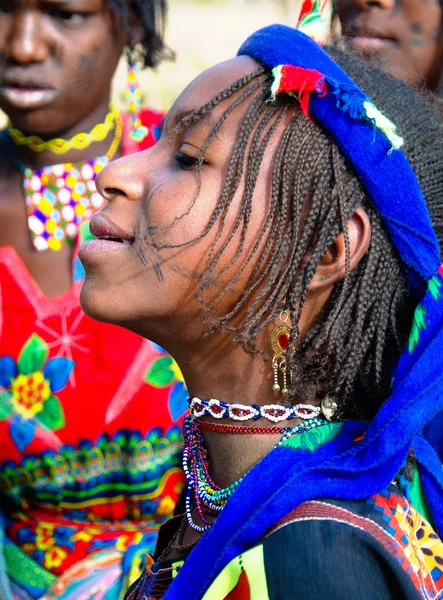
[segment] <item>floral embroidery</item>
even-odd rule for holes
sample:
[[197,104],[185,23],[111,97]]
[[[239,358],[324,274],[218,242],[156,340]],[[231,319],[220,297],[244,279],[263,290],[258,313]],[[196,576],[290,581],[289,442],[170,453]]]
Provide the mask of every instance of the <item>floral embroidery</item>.
[[129,522],[122,522],[114,524],[104,522],[98,526],[92,526],[85,522],[72,520],[65,523],[45,521],[40,521],[39,516],[27,515],[18,512],[8,524],[8,534],[28,556],[53,574],[60,575],[77,562],[79,555],[89,556],[98,551],[107,550],[111,552],[117,551],[123,554],[133,554],[137,549],[141,549],[143,554],[154,549],[157,534],[157,525],[146,522],[133,523]]
[[34,527],[30,526],[24,527],[18,531],[18,539],[19,543],[23,544],[23,549],[43,566],[50,571],[56,571],[63,563],[68,555],[68,552],[74,550],[74,537],[76,533],[76,529],[72,527],[60,526],[51,523],[41,522]]
[[63,409],[59,400],[54,394],[65,387],[74,366],[73,361],[63,357],[58,357],[47,360],[49,351],[47,344],[37,334],[33,334],[24,345],[21,351],[17,363],[11,356],[7,355],[0,357],[0,421],[9,420],[9,428],[10,434],[17,448],[22,451],[34,440],[37,424],[51,431],[55,431],[65,426],[65,421]]
[[179,420],[185,413],[188,409],[187,400],[188,395],[183,376],[178,365],[174,359],[165,353],[165,352],[160,346],[155,345],[162,355],[154,360],[147,372],[145,376],[145,381],[155,388],[165,388],[171,386],[171,389],[169,393],[168,404],[171,417],[175,421]]

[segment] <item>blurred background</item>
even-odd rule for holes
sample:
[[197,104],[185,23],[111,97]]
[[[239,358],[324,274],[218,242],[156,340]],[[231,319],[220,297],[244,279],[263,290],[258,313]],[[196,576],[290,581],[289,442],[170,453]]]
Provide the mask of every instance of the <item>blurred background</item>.
[[[155,72],[149,70],[140,75],[144,97],[143,104],[158,109],[168,109],[177,96],[189,82],[204,69],[223,60],[233,57],[248,34],[263,26],[276,22],[290,24],[295,22],[299,13],[301,1],[297,0],[170,0],[169,18],[166,38],[169,46],[176,54],[175,60],[163,62]],[[116,76],[119,85],[114,86],[115,90],[123,90],[126,82],[126,67],[123,60]],[[123,98],[121,94],[114,99],[120,106]]]

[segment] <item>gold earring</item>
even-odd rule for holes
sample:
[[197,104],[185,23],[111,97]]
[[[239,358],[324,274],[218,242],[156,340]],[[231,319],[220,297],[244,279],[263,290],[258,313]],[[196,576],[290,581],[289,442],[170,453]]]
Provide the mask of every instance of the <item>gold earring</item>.
[[[283,311],[279,317],[279,322],[273,329],[271,333],[271,344],[273,352],[272,364],[274,379],[273,388],[274,392],[282,391],[283,396],[288,395],[287,378],[287,364],[286,357],[289,346],[289,342],[291,330],[289,323],[289,316],[288,311]],[[282,388],[280,387],[279,380],[279,369],[282,374]]]

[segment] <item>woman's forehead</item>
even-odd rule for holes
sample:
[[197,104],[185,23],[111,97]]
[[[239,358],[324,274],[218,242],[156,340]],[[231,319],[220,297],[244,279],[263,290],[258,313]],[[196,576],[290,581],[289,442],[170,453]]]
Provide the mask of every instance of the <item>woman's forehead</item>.
[[257,69],[258,63],[250,57],[246,56],[240,56],[216,65],[205,71],[189,84],[178,98],[169,112],[168,117],[168,121],[173,120],[175,125],[180,121],[181,117],[195,110],[209,102],[215,96],[231,85],[236,81]]

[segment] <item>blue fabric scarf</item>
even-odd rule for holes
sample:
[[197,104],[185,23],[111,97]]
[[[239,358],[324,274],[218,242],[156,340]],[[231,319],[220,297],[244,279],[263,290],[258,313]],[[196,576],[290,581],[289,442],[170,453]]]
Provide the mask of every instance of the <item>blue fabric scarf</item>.
[[[439,246],[417,178],[401,150],[392,150],[385,134],[360,117],[362,103],[369,99],[319,45],[303,34],[287,27],[275,25],[259,31],[246,41],[238,53],[250,55],[271,69],[286,64],[317,70],[327,78],[329,92],[324,95],[312,94],[308,110],[316,122],[329,132],[362,179],[368,192],[389,230],[391,238],[407,268],[411,287],[419,302],[410,343],[399,361],[391,395],[370,424],[346,422],[339,436],[313,453],[281,447],[274,450],[251,470],[225,507],[215,524],[192,552],[167,593],[165,599],[195,600],[201,598],[217,575],[236,556],[257,544],[271,527],[302,502],[318,498],[363,499],[380,492],[394,479],[412,447],[419,463],[423,486],[437,529],[443,535],[443,470],[436,449],[441,450],[442,437],[429,424],[443,408],[443,269],[439,273],[440,257]],[[339,90],[346,94],[349,101],[344,102]],[[423,434],[427,425],[429,441]]]

